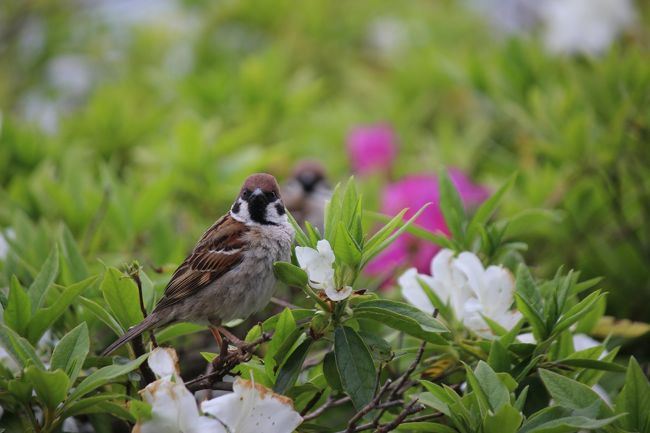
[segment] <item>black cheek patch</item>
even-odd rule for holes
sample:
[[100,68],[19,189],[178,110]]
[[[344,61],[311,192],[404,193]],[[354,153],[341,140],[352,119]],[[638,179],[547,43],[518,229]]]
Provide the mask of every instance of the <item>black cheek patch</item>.
[[233,205],[232,210],[232,212],[236,214],[239,213],[240,209],[240,202],[238,201]]
[[279,203],[275,205],[276,209],[278,215],[281,216],[285,214],[285,209],[283,205]]

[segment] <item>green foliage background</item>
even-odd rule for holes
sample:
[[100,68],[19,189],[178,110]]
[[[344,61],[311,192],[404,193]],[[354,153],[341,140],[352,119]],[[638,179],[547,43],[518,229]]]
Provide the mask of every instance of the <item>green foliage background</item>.
[[[501,213],[512,218],[513,236],[529,243],[526,260],[539,265],[538,273],[550,275],[560,265],[581,269],[584,277],[604,276],[612,315],[642,320],[650,317],[650,280],[646,266],[650,257],[650,58],[649,7],[642,4],[637,26],[600,58],[549,56],[535,37],[508,38],[499,35],[457,1],[349,2],[312,1],[299,5],[291,1],[212,2],[187,0],[165,20],[154,17],[131,25],[128,15],[114,16],[108,25],[88,3],[81,7],[72,1],[2,2],[0,11],[0,77],[0,226],[15,228],[18,246],[7,269],[20,269],[21,281],[30,282],[50,252],[44,239],[60,236],[63,221],[82,246],[82,254],[100,270],[96,257],[116,266],[135,257],[152,264],[177,263],[205,227],[228,207],[242,179],[251,171],[268,170],[284,179],[300,157],[322,159],[335,181],[350,173],[343,147],[347,131],[356,124],[381,121],[392,123],[401,139],[396,176],[457,165],[486,185],[497,186],[518,169],[520,176]],[[90,87],[78,95],[53,85],[50,72],[53,59],[63,55],[80,56],[93,73]],[[61,114],[56,131],[45,132],[24,117],[26,100],[35,96],[56,105]],[[372,43],[372,28],[387,18],[397,25],[400,49],[384,51]],[[378,200],[378,178],[365,181],[367,204]],[[9,273],[0,276],[0,286],[9,286]]]

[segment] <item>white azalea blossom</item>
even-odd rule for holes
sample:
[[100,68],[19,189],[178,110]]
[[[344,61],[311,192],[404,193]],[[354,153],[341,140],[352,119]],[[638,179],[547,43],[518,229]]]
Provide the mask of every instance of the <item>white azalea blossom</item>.
[[301,268],[307,272],[310,286],[316,289],[324,290],[329,299],[333,301],[340,301],[349,297],[352,292],[352,286],[345,286],[341,288],[336,287],[334,276],[334,268],[335,256],[330,244],[327,240],[318,240],[316,249],[297,246],[295,249],[296,257]]
[[237,379],[234,384],[232,393],[206,401],[202,405],[203,414],[200,413],[194,396],[185,386],[179,374],[176,352],[172,349],[164,348],[157,348],[150,355],[148,363],[158,379],[141,391],[143,399],[152,406],[152,418],[136,425],[132,433],[250,433],[264,431],[272,431],[276,433],[290,433],[302,422],[302,418],[293,408],[292,402],[289,398],[275,394],[271,390],[247,380]]
[[482,316],[486,316],[506,329],[512,329],[521,318],[521,313],[511,310],[514,297],[514,279],[510,272],[501,266],[490,266],[486,269],[475,254],[463,251],[457,258],[450,249],[443,249],[432,259],[431,270],[432,275],[418,274],[415,268],[408,269],[398,280],[403,295],[406,300],[423,311],[432,314],[434,307],[419,282],[418,278],[428,285],[442,301],[448,303],[456,318],[468,328],[485,337],[493,335]]
[[202,403],[201,408],[203,412],[212,416],[226,426],[228,431],[234,433],[257,433],[263,431],[279,433],[289,433],[296,429],[302,422],[301,416],[294,410],[292,400],[284,396],[276,394],[264,386],[237,377],[233,387],[233,392]]
[[632,0],[545,0],[540,5],[540,15],[543,26],[545,43],[549,51],[556,53],[569,53],[598,54],[607,49],[618,35],[634,22],[636,14]]

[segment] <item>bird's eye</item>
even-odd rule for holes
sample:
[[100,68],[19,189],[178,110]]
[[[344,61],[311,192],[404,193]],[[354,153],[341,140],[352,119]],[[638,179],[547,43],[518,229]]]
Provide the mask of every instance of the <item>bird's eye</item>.
[[245,190],[244,191],[242,195],[243,198],[247,198],[251,195],[251,191],[247,189]]
[[269,191],[264,193],[268,201],[271,202],[276,200],[277,198],[277,194],[273,191]]

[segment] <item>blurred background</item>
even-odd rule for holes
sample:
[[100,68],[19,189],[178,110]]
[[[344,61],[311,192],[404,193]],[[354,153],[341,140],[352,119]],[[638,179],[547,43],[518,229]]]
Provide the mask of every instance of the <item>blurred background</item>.
[[[48,256],[50,240],[71,232],[91,266],[118,265],[137,258],[147,270],[180,262],[205,228],[228,209],[247,174],[267,170],[286,183],[300,160],[318,160],[331,186],[355,173],[369,210],[386,211],[437,199],[435,173],[449,167],[469,207],[518,172],[517,180],[500,213],[511,222],[506,236],[529,246],[520,253],[540,276],[551,277],[559,266],[582,270],[583,278],[601,277],[609,294],[608,315],[650,322],[650,3],[621,0],[328,1],[70,0],[3,0],[0,4],[0,263],[0,288],[8,285],[10,269],[29,282]],[[416,243],[404,245],[405,253],[388,259],[391,274],[411,264],[410,257],[425,268],[436,247]],[[445,231],[433,210],[417,221],[424,227]],[[382,277],[369,275],[367,284],[378,286]]]

